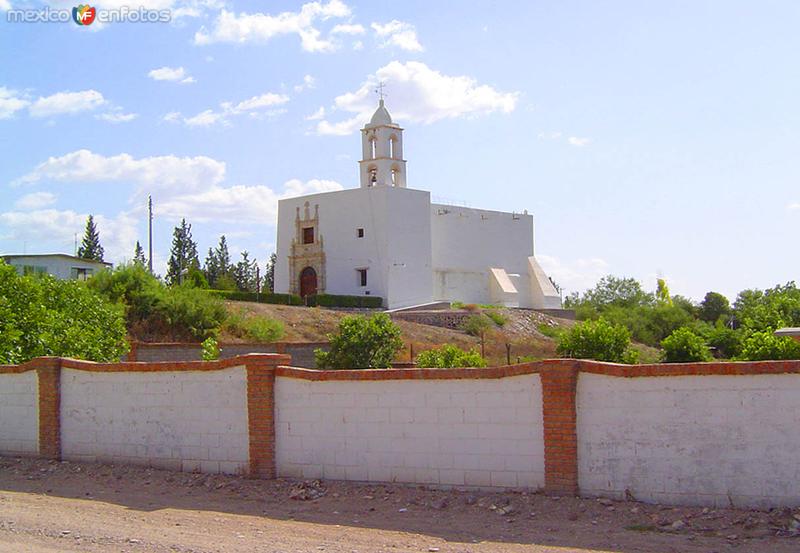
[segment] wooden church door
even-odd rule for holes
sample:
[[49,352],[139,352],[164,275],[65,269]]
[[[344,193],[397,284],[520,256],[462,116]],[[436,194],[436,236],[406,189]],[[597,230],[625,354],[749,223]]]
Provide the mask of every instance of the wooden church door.
[[305,267],[300,274],[300,296],[305,297],[311,295],[315,295],[317,291],[317,272],[311,267]]

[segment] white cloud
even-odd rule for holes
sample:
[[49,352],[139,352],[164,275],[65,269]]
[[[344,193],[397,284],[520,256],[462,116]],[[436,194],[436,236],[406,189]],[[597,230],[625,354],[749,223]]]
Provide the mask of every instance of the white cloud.
[[357,114],[351,118],[340,122],[319,121],[316,129],[318,134],[350,134],[368,121],[375,109],[374,89],[380,81],[387,83],[389,99],[387,103],[394,118],[401,121],[429,124],[445,118],[471,117],[498,112],[509,113],[516,108],[519,92],[501,92],[491,86],[478,84],[474,78],[466,76],[448,76],[430,68],[422,62],[405,62],[392,61],[372,75],[355,91],[338,96],[335,100],[336,109]]
[[325,110],[324,106],[320,106],[314,113],[306,117],[305,119],[310,121],[315,120],[320,120],[324,118],[325,116]]
[[220,183],[225,178],[225,163],[203,156],[192,157],[158,156],[136,159],[125,153],[108,157],[84,149],[72,152],[59,157],[52,157],[40,164],[31,172],[16,180],[11,184],[30,184],[43,181],[91,183],[102,182],[113,182],[132,183],[151,190],[162,190],[179,189],[188,193]]
[[313,76],[309,75],[305,75],[302,83],[294,86],[294,91],[297,93],[302,92],[303,90],[315,88],[315,80]]
[[795,202],[787,205],[787,209],[790,210],[800,210],[800,202]]
[[332,18],[344,18],[350,15],[350,8],[340,0],[329,0],[326,4],[318,1],[303,4],[298,12],[283,12],[276,15],[261,13],[248,14],[243,12],[238,14],[223,9],[210,30],[203,27],[195,34],[194,41],[197,45],[216,43],[264,43],[277,36],[294,34],[300,37],[302,50],[310,52],[322,52],[336,50],[336,43],[332,40],[323,38],[321,32],[314,24]]
[[133,113],[123,113],[118,111],[101,114],[95,117],[99,119],[112,123],[124,123],[129,122],[137,118],[139,114]]
[[39,209],[53,205],[56,201],[56,197],[54,194],[47,192],[35,192],[23,196],[14,203],[15,208],[24,210]]
[[48,117],[53,115],[66,114],[73,114],[85,111],[93,110],[107,103],[102,94],[95,90],[86,90],[77,92],[64,91],[56,93],[50,96],[39,98],[29,106],[29,112],[32,117]]
[[546,273],[564,289],[564,296],[572,292],[582,292],[594,286],[598,280],[610,272],[608,262],[600,258],[584,258],[566,261],[556,257],[540,254],[536,254],[537,259]]
[[563,133],[559,131],[551,131],[547,132],[541,132],[537,135],[540,140],[545,139],[554,140],[558,140],[562,138]]
[[230,125],[229,117],[246,114],[258,119],[270,117],[283,113],[284,110],[267,109],[286,104],[290,99],[287,95],[272,93],[265,93],[234,104],[233,102],[221,102],[219,111],[208,109],[201,112],[192,117],[184,117],[178,112],[171,112],[165,115],[162,119],[168,122],[177,122],[181,121],[188,126],[195,127],[207,127],[217,124]]
[[582,147],[587,145],[592,141],[589,138],[581,137],[570,136],[567,140],[570,145],[578,147]]
[[394,46],[407,51],[420,52],[424,50],[417,37],[415,27],[409,23],[396,20],[384,24],[376,23],[372,23],[371,26],[378,38],[382,39],[381,47]]
[[331,34],[358,35],[365,33],[365,29],[362,25],[358,24],[337,24],[331,29]]
[[4,11],[9,10],[11,9],[11,5],[9,0],[0,0],[0,11]]
[[156,81],[168,81],[179,82],[182,84],[190,84],[196,82],[194,78],[188,74],[188,72],[182,67],[172,68],[166,66],[149,71],[147,76]]
[[[70,210],[44,209],[24,212],[14,211],[0,213],[0,225],[5,231],[7,240],[40,244],[47,243],[60,245],[59,251],[71,253],[75,233],[80,237],[84,230],[88,214],[80,214]],[[133,250],[137,236],[137,221],[130,214],[121,213],[114,217],[99,215],[94,217],[107,260],[119,260],[132,257]]]
[[353,41],[352,47],[354,51],[358,51],[363,50],[363,42],[361,41],[355,41],[354,43]]
[[20,96],[18,92],[4,87],[0,87],[0,119],[6,119],[11,117],[18,111],[22,110],[30,104],[28,100]]

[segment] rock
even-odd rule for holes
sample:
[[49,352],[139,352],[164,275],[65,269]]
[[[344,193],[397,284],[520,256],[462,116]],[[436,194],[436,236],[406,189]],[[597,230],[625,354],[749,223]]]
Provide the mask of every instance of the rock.
[[638,507],[634,507],[630,509],[630,511],[632,514],[636,514],[639,513],[639,509]]
[[675,521],[670,525],[670,529],[673,531],[681,531],[685,529],[687,525],[684,521],[679,519]]
[[432,553],[438,552],[441,550],[437,547],[430,547],[429,546],[428,551]]
[[477,498],[473,495],[467,495],[464,499],[465,504],[468,505],[473,505],[477,502]]
[[289,491],[289,498],[296,500],[314,500],[323,497],[327,492],[320,480],[316,480],[312,481],[305,481],[297,484]]
[[445,509],[448,505],[449,504],[447,498],[442,498],[435,500],[431,503],[431,507],[435,509],[440,510]]
[[578,519],[578,514],[576,513],[570,513],[568,516],[568,520],[573,521],[577,521]]
[[408,509],[406,508],[400,508],[398,511],[398,512],[403,513],[408,511]]
[[614,505],[614,502],[609,499],[605,498],[600,498],[596,501],[600,504],[606,507],[610,507]]
[[503,507],[500,507],[496,509],[496,511],[499,515],[504,516],[515,514],[517,510],[515,506],[511,504],[510,504]]
[[738,535],[736,534],[730,534],[726,536],[726,539],[731,540],[736,540],[738,539]]

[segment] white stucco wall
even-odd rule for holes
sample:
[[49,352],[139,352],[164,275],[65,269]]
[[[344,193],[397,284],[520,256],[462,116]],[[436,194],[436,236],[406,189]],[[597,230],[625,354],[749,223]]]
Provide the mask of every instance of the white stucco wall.
[[[434,300],[457,300],[474,303],[488,303],[492,301],[489,287],[490,281],[489,271],[491,267],[504,269],[508,274],[519,274],[526,283],[528,279],[527,258],[533,255],[533,216],[526,214],[518,214],[446,205],[432,204],[430,208],[431,223]],[[525,306],[530,300],[528,286],[519,286],[520,298],[519,304]]]
[[675,504],[707,504],[763,507],[800,504],[800,431],[800,375],[702,376],[643,378],[619,378],[581,373],[578,383],[577,414],[579,485],[583,494],[621,496],[627,488],[639,500]]
[[512,487],[538,488],[544,486],[544,458],[541,383],[538,374],[498,379],[366,381],[311,381],[282,377],[276,379],[276,455],[278,476],[384,482],[397,482],[475,487]]
[[177,470],[235,474],[245,472],[248,463],[249,449],[246,384],[246,372],[242,366],[216,371],[143,372],[94,372],[66,369],[62,371],[61,424],[63,457],[70,460],[105,461],[149,465]]
[[67,280],[72,278],[72,268],[90,269],[93,274],[98,272],[109,266],[102,263],[78,259],[69,256],[61,255],[16,256],[8,257],[8,262],[20,272],[24,266],[28,265],[38,267],[45,267],[47,273],[52,275],[60,279]]
[[[275,291],[286,294],[290,290],[288,257],[292,240],[295,235],[295,208],[300,207],[302,216],[304,203],[308,200],[312,214],[315,205],[319,205],[319,229],[326,258],[326,294],[368,295],[384,297],[384,305],[393,308],[429,302],[432,296],[430,240],[429,192],[385,186],[378,186],[302,196],[279,201],[275,279]],[[359,268],[368,268],[368,285],[361,288],[357,272]],[[364,238],[357,237],[357,228],[365,229]]]
[[0,374],[0,454],[9,455],[34,455],[38,453],[38,383],[36,370],[17,374]]

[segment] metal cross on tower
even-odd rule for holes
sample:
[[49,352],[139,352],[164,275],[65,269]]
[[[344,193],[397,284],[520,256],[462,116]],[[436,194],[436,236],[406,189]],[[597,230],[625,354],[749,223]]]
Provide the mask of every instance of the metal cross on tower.
[[385,94],[384,90],[385,84],[383,81],[380,81],[375,91],[379,96],[380,101],[384,100]]

